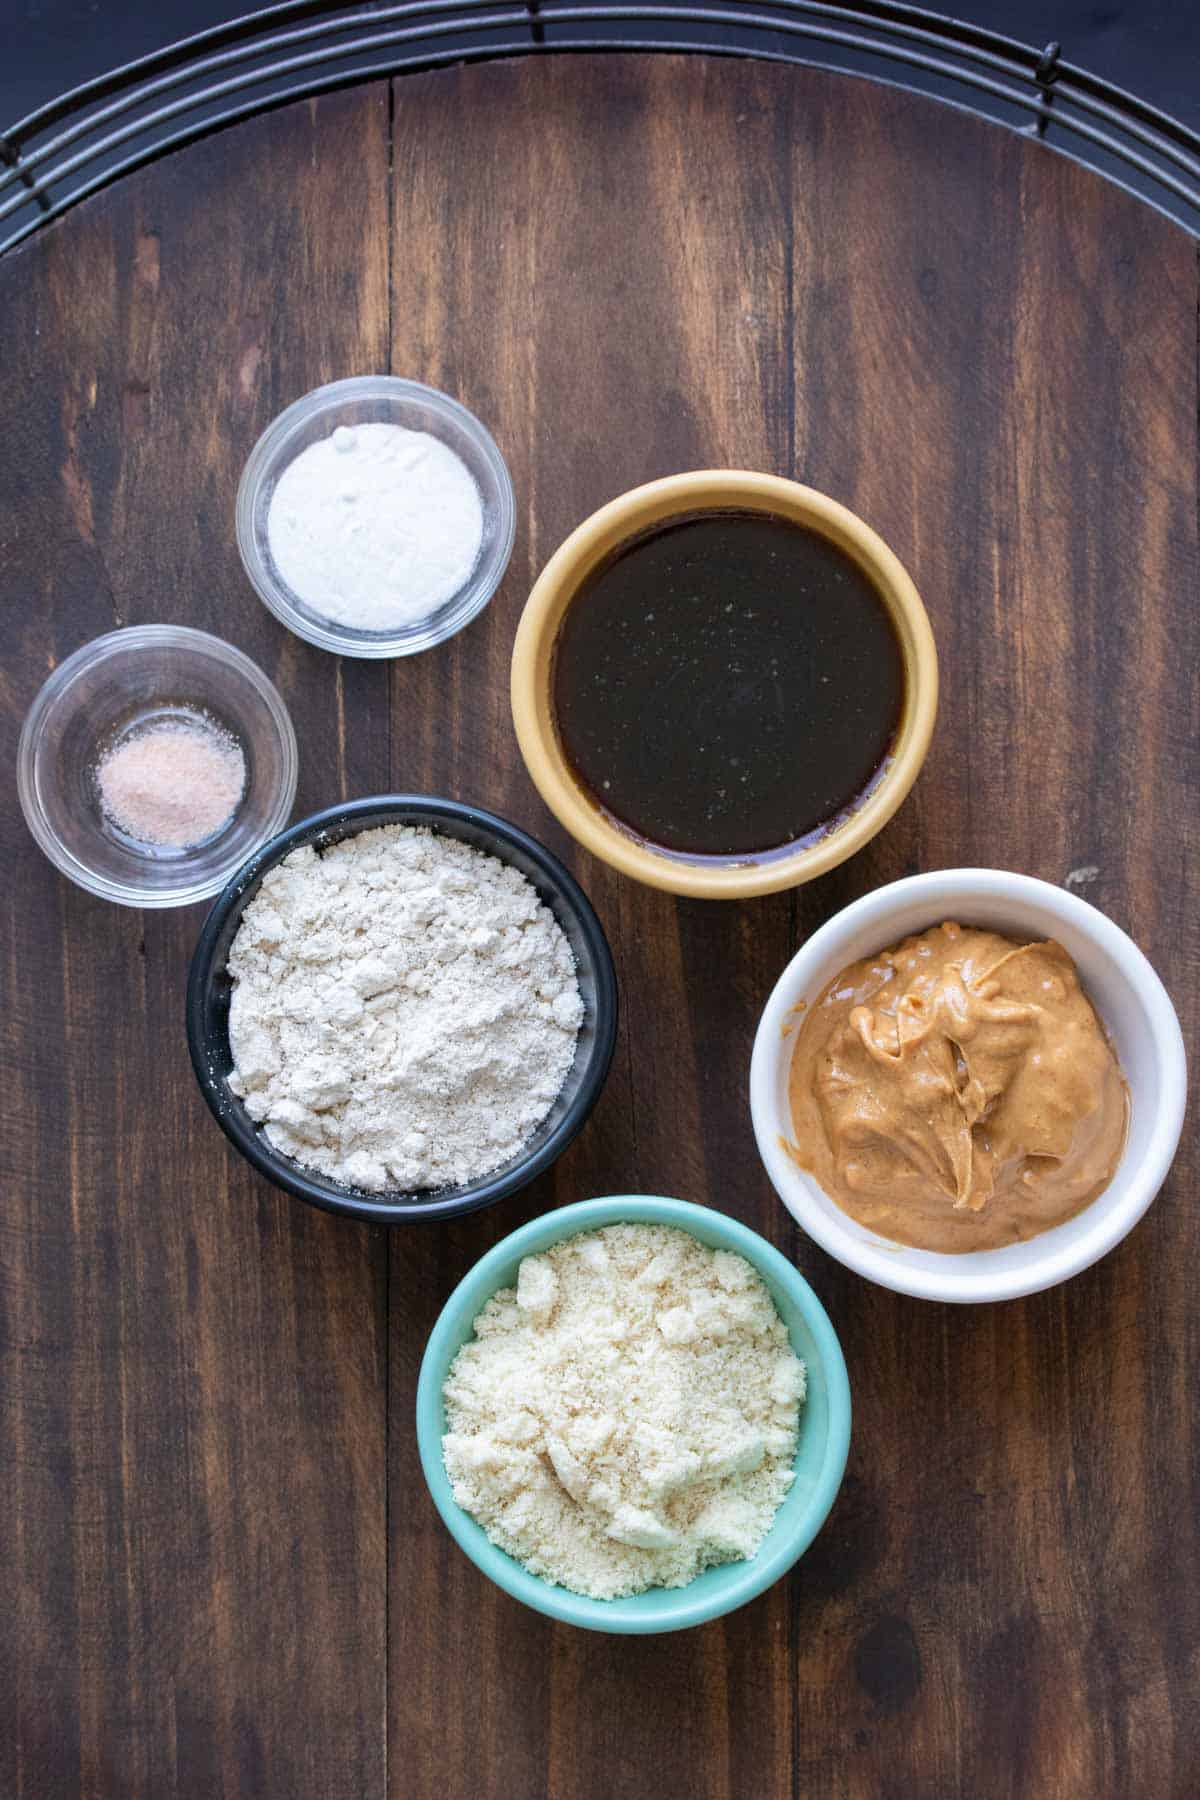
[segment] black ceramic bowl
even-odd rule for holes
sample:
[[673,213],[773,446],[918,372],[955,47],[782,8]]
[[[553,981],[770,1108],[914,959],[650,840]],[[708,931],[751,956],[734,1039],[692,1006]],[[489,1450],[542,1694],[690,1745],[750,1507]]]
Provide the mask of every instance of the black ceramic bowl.
[[[452,1217],[489,1205],[523,1187],[551,1165],[581,1129],[601,1091],[610,1066],[617,1029],[617,987],[611,954],[600,923],[581,888],[559,861],[531,837],[495,815],[458,802],[426,796],[401,795],[367,798],[332,808],[300,822],[270,841],[243,866],[214,903],[192,957],[187,996],[187,1033],[193,1067],[207,1103],[229,1139],[257,1169],[285,1191],[326,1210],[383,1223]],[[575,957],[584,1013],[573,1066],[547,1117],[516,1158],[479,1180],[453,1188],[374,1195],[336,1184],[274,1149],[227,1085],[232,1063],[227,1024],[232,986],[225,964],[243,912],[269,871],[301,844],[321,849],[359,831],[389,824],[417,825],[443,833],[492,854],[524,874],[565,932]]]

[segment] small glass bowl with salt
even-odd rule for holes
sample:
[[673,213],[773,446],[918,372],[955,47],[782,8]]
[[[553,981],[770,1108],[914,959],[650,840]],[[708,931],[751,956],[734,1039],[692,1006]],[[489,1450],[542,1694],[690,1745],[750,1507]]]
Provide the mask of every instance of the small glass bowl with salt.
[[126,628],[95,639],[64,660],[43,684],[25,720],[18,750],[18,790],[32,835],[53,864],[82,888],[111,901],[138,908],[165,908],[207,899],[220,890],[246,859],[285,825],[293,807],[298,767],[296,740],[288,713],[274,685],[246,655],[216,637],[192,628],[155,624]]
[[492,436],[474,414],[448,395],[414,381],[388,375],[347,378],[315,389],[286,408],[262,434],[245,464],[236,502],[236,538],[246,573],[266,607],[297,635],[328,651],[361,658],[393,658],[429,649],[458,632],[485,608],[506,572],[515,534],[515,502],[509,471]]

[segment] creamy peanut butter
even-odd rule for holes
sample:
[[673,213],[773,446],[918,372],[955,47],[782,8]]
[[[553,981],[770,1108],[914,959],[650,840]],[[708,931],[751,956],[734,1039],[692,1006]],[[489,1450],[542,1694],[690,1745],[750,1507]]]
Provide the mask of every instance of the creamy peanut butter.
[[1112,1179],[1124,1147],[1129,1095],[1115,1054],[1065,950],[1055,942],[1025,943],[947,922],[842,970],[803,1018],[793,1051],[789,1095],[795,1141],[788,1150],[841,1208],[866,1227],[903,1244],[941,1252],[967,1252],[1025,1240],[1074,1216],[1098,1196]]

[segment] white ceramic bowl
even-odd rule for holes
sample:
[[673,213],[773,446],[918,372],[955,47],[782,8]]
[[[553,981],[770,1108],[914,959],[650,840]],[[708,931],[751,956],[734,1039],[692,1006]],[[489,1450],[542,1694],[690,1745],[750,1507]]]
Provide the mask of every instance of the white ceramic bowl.
[[[751,1112],[760,1155],[782,1201],[808,1234],[836,1259],[872,1281],[911,1296],[961,1303],[1008,1299],[1047,1288],[1089,1267],[1123,1238],[1147,1209],[1166,1177],[1181,1134],[1186,1095],[1186,1061],[1182,1034],[1172,1003],[1150,963],[1127,935],[1097,909],[1067,890],[1027,876],[997,870],[961,869],[929,873],[895,882],[849,905],[814,934],[790,962],[769,998],[756,1035],[750,1074]],[[799,1169],[782,1145],[792,1135],[786,1089],[794,1034],[784,1034],[797,1001],[812,1002],[844,966],[947,919],[1034,939],[1055,938],[1072,955],[1086,991],[1111,1035],[1132,1095],[1130,1129],[1123,1157],[1108,1188],[1075,1218],[1030,1240],[999,1249],[952,1255],[904,1247],[863,1228],[834,1204],[813,1177]]]

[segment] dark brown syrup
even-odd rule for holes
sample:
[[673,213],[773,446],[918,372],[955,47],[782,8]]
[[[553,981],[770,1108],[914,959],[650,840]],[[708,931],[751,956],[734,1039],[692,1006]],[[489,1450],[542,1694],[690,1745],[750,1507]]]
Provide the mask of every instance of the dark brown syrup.
[[891,756],[903,702],[903,656],[888,611],[874,586],[847,554],[808,528],[768,514],[733,511],[700,514],[670,522],[620,546],[574,596],[556,642],[552,686],[557,728],[565,755],[581,783],[618,823],[653,845],[684,855],[743,858],[778,851],[821,835],[871,791]]

